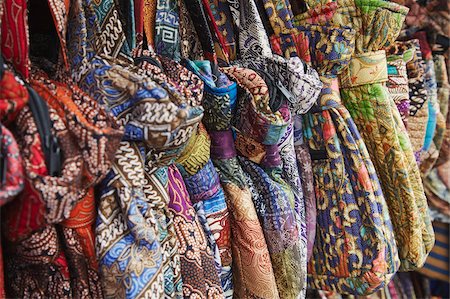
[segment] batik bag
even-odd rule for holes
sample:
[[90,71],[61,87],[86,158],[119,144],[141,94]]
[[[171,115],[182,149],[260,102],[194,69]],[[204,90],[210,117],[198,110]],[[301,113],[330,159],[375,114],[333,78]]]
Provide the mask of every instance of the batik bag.
[[[196,24],[196,31],[206,37],[201,39],[204,52],[213,62],[201,62],[185,61],[188,68],[201,77],[205,84],[205,96],[203,102],[205,109],[205,116],[203,121],[211,136],[212,145],[211,154],[213,162],[220,175],[220,180],[223,186],[230,214],[230,221],[232,236],[234,294],[238,297],[255,296],[261,298],[278,298],[273,272],[262,230],[259,224],[248,187],[243,176],[242,170],[237,160],[232,134],[230,130],[232,114],[235,104],[237,88],[235,83],[230,82],[226,76],[220,73],[216,67],[216,63],[213,38],[208,29],[208,24],[202,7],[197,1],[189,1],[187,5],[191,17],[199,20]],[[217,79],[213,80],[213,73]],[[251,236],[247,231],[252,231]]]
[[282,167],[278,144],[286,133],[291,117],[287,103],[283,103],[277,112],[273,112],[269,106],[269,92],[264,81],[255,71],[237,67],[224,68],[224,72],[236,81],[240,87],[237,110],[233,120],[237,136],[235,143],[239,156],[239,161],[244,171],[245,178],[252,191],[252,198],[263,229],[271,258],[278,290],[281,298],[297,298],[304,291],[306,279],[306,241],[303,199],[297,201],[291,188],[282,178]]
[[[214,266],[213,256],[206,245],[206,239],[196,216],[180,174],[174,166],[167,167],[182,151],[186,142],[194,132],[202,116],[202,108],[190,100],[196,99],[174,98],[152,80],[144,75],[146,71],[114,65],[120,78],[115,77],[115,91],[127,90],[128,95],[120,100],[124,105],[112,107],[127,125],[125,138],[135,143],[130,145],[138,149],[137,153],[145,157],[145,174],[155,179],[148,181],[149,186],[141,185],[147,181],[128,182],[131,177],[117,183],[113,175],[104,183],[110,186],[108,193],[103,193],[104,203],[101,214],[108,213],[108,198],[116,192],[126,191],[122,200],[129,202],[130,195],[142,188],[162,188],[167,200],[162,201],[168,205],[157,206],[157,214],[164,214],[170,230],[177,232],[167,237],[167,233],[160,236],[165,240],[175,239],[176,243],[167,248],[165,244],[163,253],[170,258],[164,258],[164,270],[155,272],[155,263],[148,264],[145,270],[151,275],[145,280],[140,280],[139,269],[130,269],[130,274],[136,277],[132,281],[138,288],[127,288],[120,276],[120,271],[129,271],[122,265],[117,264],[120,252],[109,248],[108,243],[98,243],[99,252],[103,255],[102,267],[111,279],[106,287],[111,296],[116,286],[129,297],[138,297],[151,292],[156,286],[168,296],[179,296],[180,292],[204,296],[208,293],[219,296],[221,292],[220,281]],[[138,251],[140,235],[136,235],[136,241],[125,236],[125,240],[132,242],[126,245]],[[92,71],[98,71],[101,67],[108,69],[108,65],[104,61],[102,66],[91,68],[92,64],[99,64],[99,56],[88,62]],[[98,225],[97,232],[102,233],[114,227],[105,222]],[[138,89],[130,90],[125,88],[122,78],[133,84]],[[135,211],[132,202],[128,205],[130,215],[126,218],[134,218]],[[157,238],[146,238],[147,245],[142,243],[144,249],[154,243]],[[151,202],[152,192],[147,197],[141,196],[142,204]],[[93,87],[105,92],[109,87],[100,84]],[[126,262],[134,266],[137,257],[131,256]],[[87,15],[94,24],[95,18],[91,10]],[[137,217],[153,218],[151,212]],[[186,240],[186,236],[192,233],[198,237]],[[112,104],[114,95],[110,94],[106,99]],[[133,225],[132,236],[135,229],[141,230],[138,225]],[[160,277],[165,277],[165,283],[161,284]],[[91,6],[85,5],[85,10],[89,11]],[[120,172],[120,164],[114,171]],[[129,235],[130,231],[124,231],[124,235]],[[181,271],[182,285],[179,277]],[[179,262],[180,268],[175,267]],[[123,163],[130,163],[123,159]],[[120,269],[118,273],[113,269]],[[173,252],[173,247],[178,248]],[[164,276],[158,274],[164,272]],[[176,247],[177,242],[180,246]]]
[[[388,79],[385,51],[378,49],[391,45],[399,33],[408,8],[396,4],[384,1],[341,0],[336,12],[329,21],[339,26],[345,25],[351,27],[357,32],[355,52],[349,66],[340,74],[341,94],[344,103],[359,129],[377,171],[393,223],[403,270],[414,269],[420,266],[424,261],[433,241],[431,224],[427,212],[426,201],[420,179],[420,173],[413,157],[410,142],[400,115],[387,91],[386,84]],[[378,33],[380,26],[386,26],[383,36]],[[409,230],[408,236],[405,233],[406,226]]]
[[[270,104],[278,106],[284,102],[288,104],[293,116],[293,120],[289,125],[285,135],[280,141],[279,147],[283,164],[283,178],[292,188],[296,197],[296,203],[306,207],[305,216],[308,220],[306,222],[307,250],[308,260],[311,255],[315,232],[315,198],[312,188],[304,192],[302,185],[312,187],[312,176],[310,171],[304,167],[312,164],[308,152],[302,151],[303,137],[297,134],[296,140],[297,146],[294,146],[294,129],[295,119],[301,119],[300,114],[307,112],[316,101],[321,88],[321,83],[316,72],[311,68],[305,65],[298,57],[284,58],[277,55],[272,55],[269,45],[269,40],[264,30],[261,18],[253,1],[241,1],[241,19],[239,23],[240,53],[242,58],[237,64],[257,71],[263,76],[270,89]],[[294,148],[298,149],[299,156],[295,154]],[[299,222],[306,223],[304,219]]]
[[[17,133],[27,175],[25,190],[16,200],[6,207],[3,219],[4,231],[7,242],[6,253],[8,257],[7,267],[8,295],[26,297],[35,295],[66,298],[88,292],[95,297],[101,297],[95,276],[96,268],[83,268],[93,271],[83,284],[83,278],[71,271],[81,271],[83,264],[74,265],[76,259],[71,250],[83,250],[79,236],[58,235],[68,232],[57,224],[71,218],[73,207],[89,196],[93,198],[92,186],[104,177],[110,164],[111,151],[114,152],[114,135],[96,135],[94,130],[96,119],[91,120],[91,127],[85,127],[86,123],[72,117],[66,124],[55,109],[49,108],[33,89],[28,88],[30,96],[30,105],[22,110],[16,120]],[[94,165],[85,162],[83,156],[99,158]],[[99,117],[100,126],[109,124],[108,120]],[[105,147],[91,148],[97,141]],[[110,147],[106,142],[110,136],[112,143]],[[115,131],[119,140],[121,135],[121,131]],[[82,255],[78,261],[86,261]],[[81,143],[77,140],[82,135]],[[92,242],[88,235],[87,242]],[[43,95],[49,97],[52,93]]]
[[[109,170],[123,133],[116,120],[103,109],[91,98],[86,95],[76,86],[68,86],[62,83],[49,80],[47,76],[41,72],[33,72],[31,83],[35,90],[46,99],[47,104],[55,110],[72,133],[81,151],[84,164],[83,171],[85,179],[81,182],[86,181],[90,184],[95,185],[101,181]],[[96,212],[94,193],[92,186],[86,194],[73,208],[68,219],[64,220],[58,227],[60,241],[64,249],[64,253],[68,260],[71,279],[71,287],[75,294],[89,293],[93,298],[102,298],[103,294],[99,280],[98,271],[98,264],[94,246],[94,234],[93,225],[95,220]]]
[[237,92],[237,84],[232,82],[222,73],[216,82],[212,78],[212,70],[209,62],[200,62],[186,61],[187,67],[200,77],[205,83],[205,95],[203,101],[203,105],[205,109],[205,115],[203,122],[211,137],[211,157],[214,165],[219,174],[220,182],[224,190],[227,206],[230,212],[231,242],[233,261],[233,286],[234,296],[241,298],[249,297],[268,298],[279,298],[271,261],[263,232],[258,219],[249,188],[246,182],[242,168],[238,161],[231,126],[233,112],[236,106]]
[[[342,293],[365,294],[371,293],[387,284],[399,266],[396,244],[393,238],[392,227],[387,208],[376,173],[365,146],[349,113],[342,104],[339,95],[339,86],[336,77],[349,62],[353,50],[354,32],[349,29],[312,25],[298,28],[304,36],[304,42],[309,45],[309,54],[312,63],[317,69],[324,85],[316,108],[304,117],[304,134],[311,152],[317,199],[317,231],[313,254],[314,258],[310,260],[308,267],[308,281],[311,287],[334,291]],[[350,221],[342,215],[356,211],[354,220]],[[363,252],[365,257],[362,264],[348,263],[353,260],[361,262],[358,257]],[[376,228],[371,225],[376,222]]]
[[[343,98],[362,134],[381,180],[384,194],[388,203],[399,250],[399,256],[402,263],[400,270],[412,270],[421,266],[434,242],[433,232],[429,216],[418,167],[414,164],[409,140],[397,110],[393,109],[392,99],[385,96],[387,75],[385,70],[379,72],[370,79],[366,76],[364,81],[362,74],[376,67],[381,70],[386,63],[383,50],[376,53],[370,51],[389,45],[398,34],[403,20],[407,12],[406,8],[395,4],[382,1],[376,2],[362,1],[355,1],[356,8],[361,14],[363,33],[358,39],[365,38],[359,42],[358,55],[362,55],[360,59],[355,58],[354,63],[349,67],[348,72],[341,76],[341,83],[345,88],[341,91]],[[379,28],[383,24],[391,24],[384,37],[378,34]],[[369,104],[371,100],[364,95],[376,95],[376,102]],[[405,227],[411,228],[409,234],[405,236]],[[389,151],[386,153],[384,144],[390,144]],[[351,81],[352,76],[362,78]],[[404,214],[405,208],[412,208]],[[411,224],[410,219],[418,219]],[[372,130],[362,129],[370,126]],[[360,17],[356,16],[353,20]]]
[[[181,258],[181,274],[183,281],[183,288],[185,296],[221,296],[223,291],[219,279],[222,269],[219,250],[207,223],[206,212],[199,204],[193,204],[178,167],[171,165],[168,169],[169,210],[172,214],[177,233],[177,237],[180,244],[188,244],[179,247]],[[185,107],[189,107],[193,110],[200,105],[203,94],[203,83],[198,77],[176,62],[160,55],[156,56],[147,51],[136,51],[135,62],[141,61],[140,66],[146,70],[148,75],[166,89],[174,102]],[[156,18],[157,25],[155,37],[156,44],[156,51],[167,54],[173,59],[178,59],[178,41],[170,41],[164,38],[165,30],[171,29],[163,21],[158,28],[158,21],[162,18]],[[171,5],[177,5],[173,0],[162,6],[157,4],[158,9],[166,9]],[[201,256],[201,267],[198,261],[192,260],[191,256]],[[194,130],[199,119],[195,119],[190,123]],[[177,10],[170,10],[173,17],[178,19]],[[196,239],[184,237],[188,234],[196,234]],[[197,133],[193,131],[191,141]],[[225,276],[232,274],[229,269]],[[225,287],[232,282],[224,282]],[[168,149],[165,155],[172,150]],[[200,163],[199,167],[205,166]],[[165,77],[163,71],[168,75]],[[160,15],[159,10],[156,15]]]
[[[69,45],[78,49],[68,54],[76,75],[87,73],[90,77],[75,76],[81,83],[80,87],[89,93],[120,119],[121,123],[125,125],[125,137],[116,153],[112,168],[100,186],[97,221],[95,229],[96,241],[96,251],[99,262],[99,270],[102,276],[101,283],[104,296],[109,299],[118,296],[126,298],[135,298],[150,293],[157,296],[182,297],[181,268],[175,229],[168,213],[167,172],[163,171],[145,172],[146,164],[154,165],[153,156],[147,156],[143,126],[137,121],[131,121],[133,109],[138,110],[138,105],[132,105],[147,98],[151,101],[155,99],[149,88],[137,87],[147,84],[142,75],[137,77],[122,67],[110,65],[108,61],[97,56],[94,48],[88,42],[88,34],[92,36],[96,25],[89,2],[75,1],[70,7],[68,31]],[[87,30],[85,9],[90,12],[91,27]],[[157,94],[166,99],[168,94],[160,87]],[[167,138],[158,140],[157,146],[165,145]],[[122,277],[125,273],[131,278],[126,284]],[[102,80],[99,76],[104,76],[110,80]],[[87,53],[83,56],[77,56],[81,53]],[[111,71],[115,67],[115,74]],[[91,81],[95,84],[86,84]],[[141,93],[141,98],[137,97]]]

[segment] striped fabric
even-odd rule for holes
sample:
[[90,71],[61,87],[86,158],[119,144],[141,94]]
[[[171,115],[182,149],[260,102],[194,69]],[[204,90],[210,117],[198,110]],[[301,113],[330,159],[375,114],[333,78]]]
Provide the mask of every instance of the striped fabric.
[[436,238],[435,245],[428,257],[424,266],[420,271],[423,274],[431,278],[447,281],[449,281],[450,276],[449,273],[449,232],[449,224],[440,222],[433,222],[433,226],[435,233]]

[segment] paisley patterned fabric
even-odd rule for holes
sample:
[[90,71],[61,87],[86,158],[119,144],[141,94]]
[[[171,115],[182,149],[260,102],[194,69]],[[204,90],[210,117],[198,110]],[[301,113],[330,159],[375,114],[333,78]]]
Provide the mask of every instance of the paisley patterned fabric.
[[202,229],[200,222],[190,201],[183,179],[176,166],[172,165],[168,169],[168,191],[170,199],[168,205],[169,211],[172,215],[178,242],[178,249],[180,256],[181,270],[181,274],[183,281],[183,296],[189,298],[223,298],[221,284],[214,261],[213,254],[207,244],[206,236]]
[[[379,181],[365,145],[348,111],[343,105],[339,96],[337,76],[349,62],[354,48],[354,32],[348,29],[325,26],[309,25],[296,27],[304,34],[309,51],[305,57],[310,57],[313,65],[318,71],[324,85],[316,107],[309,113],[303,117],[304,136],[309,148],[313,162],[313,171],[317,202],[317,228],[313,252],[313,256],[308,265],[308,283],[310,287],[343,293],[360,294],[369,294],[387,284],[400,265],[390,219]],[[353,215],[351,220],[343,215]],[[364,261],[360,258],[364,251]]]
[[[96,264],[92,249],[88,245],[93,243],[92,218],[85,216],[94,211],[92,186],[99,182],[106,174],[122,134],[112,118],[103,111],[89,98],[71,91],[67,86],[49,81],[37,75],[31,83],[48,102],[53,133],[58,139],[64,159],[61,163],[61,176],[49,175],[49,162],[46,158],[33,113],[27,106],[20,112],[16,120],[17,134],[20,148],[23,155],[27,178],[24,192],[13,202],[5,207],[3,219],[4,234],[8,242],[6,267],[10,275],[7,276],[8,294],[12,296],[29,297],[37,296],[66,298],[74,296],[90,295],[94,298],[101,298]],[[97,118],[84,119],[84,115],[88,116],[94,112],[99,114]],[[81,206],[86,209],[83,213],[79,213]]]
[[220,182],[223,188],[229,213],[230,225],[232,234],[231,239],[231,244],[233,260],[233,276],[234,296],[241,298],[279,298],[272,265],[263,232],[252,199],[252,195],[246,182],[242,168],[238,161],[231,130],[232,112],[236,106],[237,92],[237,84],[223,77],[215,82],[211,80],[211,68],[204,64],[200,64],[190,61],[187,66],[205,81],[205,95],[203,102],[205,109],[205,115],[204,124],[211,137],[211,158],[220,178]]
[[[233,78],[246,93],[241,93],[239,100],[235,126],[238,136],[236,140],[236,148],[240,155],[239,161],[242,166],[247,182],[253,191],[252,198],[263,229],[271,258],[279,294],[281,298],[297,298],[306,286],[306,244],[304,204],[300,188],[296,198],[292,189],[282,178],[283,170],[279,150],[277,145],[285,135],[291,118],[285,102],[277,112],[272,112],[269,106],[269,92],[263,79],[250,69],[231,67],[223,70]],[[240,121],[254,113],[261,116],[258,120],[249,123]],[[251,134],[255,131],[264,132],[260,135]],[[269,127],[266,132],[264,127]],[[264,120],[263,115],[268,118]]]
[[219,177],[210,159],[210,141],[205,129],[201,128],[196,135],[192,137],[186,149],[177,161],[179,167],[194,207],[204,230],[211,250],[214,254],[216,265],[218,269],[221,280],[221,284],[225,298],[233,298],[233,292],[232,267],[231,236],[229,214],[225,199],[224,191],[220,185]]

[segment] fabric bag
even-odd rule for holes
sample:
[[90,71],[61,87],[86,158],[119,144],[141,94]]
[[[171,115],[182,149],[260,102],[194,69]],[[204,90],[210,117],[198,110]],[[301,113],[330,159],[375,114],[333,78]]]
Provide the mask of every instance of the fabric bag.
[[207,237],[209,246],[214,254],[216,267],[221,278],[222,288],[224,292],[224,297],[229,298],[233,297],[232,253],[231,250],[231,235],[229,215],[224,192],[221,186],[218,174],[210,158],[210,147],[211,141],[205,129],[202,126],[191,139],[185,150],[177,160],[177,166],[182,174],[192,202]]

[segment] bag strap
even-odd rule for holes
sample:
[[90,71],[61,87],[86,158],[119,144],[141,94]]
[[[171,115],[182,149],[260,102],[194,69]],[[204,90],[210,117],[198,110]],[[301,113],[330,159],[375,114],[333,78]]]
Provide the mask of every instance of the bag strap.
[[41,145],[45,156],[45,160],[48,173],[51,176],[60,176],[62,165],[62,156],[57,137],[52,134],[51,129],[52,125],[47,104],[36,92],[36,91],[29,86],[27,86],[29,97],[29,106],[36,124],[41,141]]
[[209,27],[207,17],[203,6],[201,0],[184,0],[187,9],[190,16],[193,21],[197,34],[199,35],[205,58],[211,61],[212,65],[217,65],[217,56],[214,47],[214,39]]
[[179,21],[179,9],[177,0],[156,0],[157,3],[156,8],[156,15],[154,27],[155,31],[154,41],[155,45],[155,51],[156,53],[176,61],[180,61],[181,57],[180,46]]
[[209,16],[209,20],[217,38],[218,42],[215,44],[221,48],[218,50],[216,46],[216,51],[219,57],[222,56],[218,51],[221,51],[225,57],[225,63],[228,64],[232,60],[236,60],[237,51],[236,36],[234,23],[230,8],[228,4],[222,0],[203,0],[203,4]]
[[143,56],[135,57],[134,60],[134,64],[137,65],[138,65],[142,62],[147,62],[161,69],[162,70],[164,69],[163,65],[156,59],[155,58],[150,56],[142,55]]
[[1,48],[0,50],[0,80],[2,80],[5,72],[5,67],[3,57],[1,53]]
[[[0,185],[1,187],[5,186],[6,182],[7,172],[7,161],[6,157],[7,153],[5,152],[5,148],[3,140],[4,136],[3,135],[3,126],[0,122]],[[2,63],[1,60],[0,63]]]

